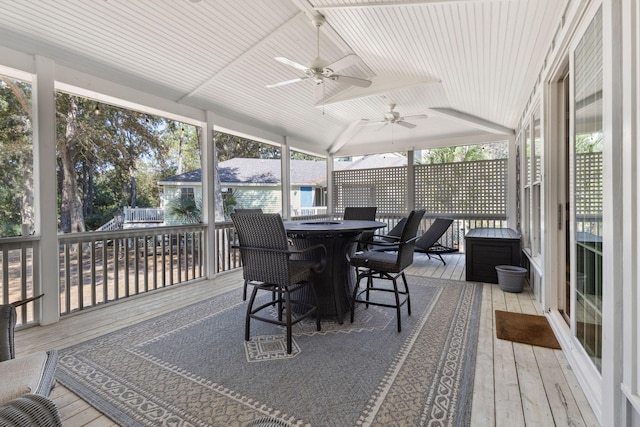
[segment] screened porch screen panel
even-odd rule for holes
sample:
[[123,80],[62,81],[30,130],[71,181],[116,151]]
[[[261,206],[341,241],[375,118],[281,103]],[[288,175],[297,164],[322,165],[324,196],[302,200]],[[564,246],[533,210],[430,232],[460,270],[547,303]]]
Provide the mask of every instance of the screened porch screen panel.
[[416,195],[416,208],[425,208],[428,214],[439,215],[471,215],[506,216],[507,172],[507,159],[462,162],[438,164],[419,165],[415,167]]
[[377,206],[377,214],[405,212],[407,204],[407,167],[392,167],[390,168],[367,169],[335,171],[333,175],[334,190],[333,199],[335,213],[343,212],[346,206]]

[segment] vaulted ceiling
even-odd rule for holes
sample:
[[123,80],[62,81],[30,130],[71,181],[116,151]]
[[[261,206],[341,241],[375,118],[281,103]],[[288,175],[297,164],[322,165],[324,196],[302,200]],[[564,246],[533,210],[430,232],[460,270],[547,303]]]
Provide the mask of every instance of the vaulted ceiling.
[[[348,155],[493,141],[511,137],[529,97],[568,1],[562,0],[427,0],[420,1],[308,0],[23,0],[1,0],[0,45],[15,51],[50,58],[60,65],[240,122],[286,138],[295,147],[322,154]],[[311,19],[320,13],[326,20],[320,28],[320,57],[328,64],[353,53],[358,57],[334,73],[372,81],[369,87],[351,86],[343,81],[327,79],[317,86],[311,79],[267,89],[272,84],[306,76],[303,71],[274,59],[280,56],[306,67],[317,55],[316,29]],[[391,123],[371,123],[384,120],[392,102],[400,116],[417,126],[413,128]]]

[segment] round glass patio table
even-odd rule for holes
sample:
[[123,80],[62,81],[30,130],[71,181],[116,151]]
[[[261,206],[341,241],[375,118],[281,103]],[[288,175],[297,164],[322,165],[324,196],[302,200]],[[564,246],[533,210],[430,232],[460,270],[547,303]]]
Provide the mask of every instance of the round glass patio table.
[[[343,315],[351,309],[351,297],[355,282],[352,277],[352,268],[349,261],[356,248],[355,240],[362,232],[376,230],[387,226],[385,222],[356,220],[304,220],[300,221],[285,221],[284,225],[288,236],[293,240],[296,247],[303,248],[318,244],[325,246],[327,253],[326,265],[323,271],[312,275],[312,280],[319,299],[319,309],[321,316],[336,316],[339,323],[343,324]],[[312,295],[302,295],[302,299],[311,301]]]

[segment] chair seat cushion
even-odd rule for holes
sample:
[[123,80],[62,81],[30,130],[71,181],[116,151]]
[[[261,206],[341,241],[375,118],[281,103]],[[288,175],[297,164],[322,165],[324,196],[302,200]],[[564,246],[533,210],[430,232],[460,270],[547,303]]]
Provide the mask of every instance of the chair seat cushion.
[[376,270],[381,270],[389,272],[399,272],[397,262],[398,258],[397,254],[384,252],[368,251],[367,252],[359,253],[351,257],[351,265],[358,267],[364,267]]
[[58,357],[57,351],[53,350],[48,352],[39,352],[24,356],[0,362],[0,378],[2,378],[2,387],[0,387],[0,405],[27,394],[35,394],[47,397],[55,383],[55,371]]

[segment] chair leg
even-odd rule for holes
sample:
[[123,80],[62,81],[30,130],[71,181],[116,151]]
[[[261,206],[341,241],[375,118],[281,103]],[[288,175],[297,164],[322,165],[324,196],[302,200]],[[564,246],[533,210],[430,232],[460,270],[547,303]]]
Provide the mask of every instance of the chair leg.
[[315,307],[316,317],[316,327],[317,331],[321,331],[321,321],[319,307],[319,299],[313,283],[308,286],[310,286],[312,295],[314,299],[316,308]]
[[284,290],[286,302],[286,328],[287,350],[287,354],[292,354],[292,316],[291,309],[292,311],[290,293],[287,287]]
[[247,294],[248,280],[245,279],[244,281],[243,292],[243,300],[244,302],[247,298]]
[[370,299],[370,291],[373,286],[373,274],[371,270],[368,271],[367,280],[367,286],[365,294],[366,298],[365,296],[366,301],[365,306],[368,310],[369,305],[368,303]]
[[401,310],[400,301],[397,283],[397,277],[393,277],[392,281],[394,290],[397,321],[397,331],[401,333]]
[[[288,296],[288,291],[285,290],[287,289],[283,289],[278,287],[273,289],[278,289],[277,308],[278,317],[278,321],[282,321],[282,320],[283,304],[282,306],[283,298],[282,300],[283,293],[287,293]],[[273,295],[275,296],[275,290]]]
[[249,301],[247,307],[247,312],[245,322],[245,341],[249,341],[250,337],[250,323],[253,306],[257,293],[258,288],[254,287]]
[[404,271],[401,274],[404,284],[404,286],[406,294],[407,307],[408,311],[408,315],[411,315],[411,308],[410,295],[408,285]]
[[360,272],[358,268],[356,268],[356,281],[352,297],[351,311],[350,318],[350,322],[353,323],[354,321],[354,315],[355,311],[356,299],[360,284],[361,277]]

